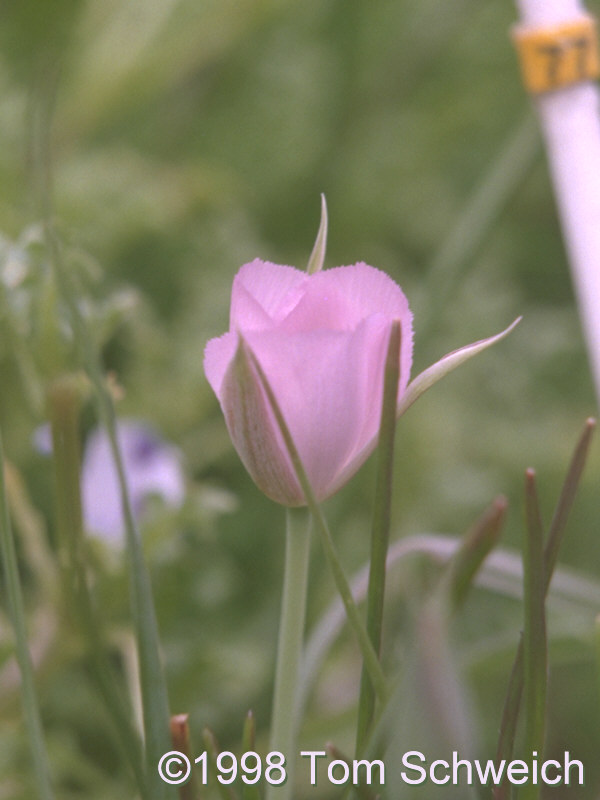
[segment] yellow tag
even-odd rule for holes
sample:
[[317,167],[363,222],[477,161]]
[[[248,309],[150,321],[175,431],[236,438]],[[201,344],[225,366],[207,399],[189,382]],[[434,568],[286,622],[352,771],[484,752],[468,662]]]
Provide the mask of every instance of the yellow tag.
[[596,20],[590,16],[573,22],[540,29],[517,28],[513,30],[513,37],[519,56],[523,81],[528,91],[536,93],[550,91],[572,84],[597,78],[600,74],[600,64]]

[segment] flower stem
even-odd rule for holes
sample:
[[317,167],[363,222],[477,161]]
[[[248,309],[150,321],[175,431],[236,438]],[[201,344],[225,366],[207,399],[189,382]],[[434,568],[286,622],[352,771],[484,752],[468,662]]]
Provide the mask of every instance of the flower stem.
[[149,573],[131,506],[121,451],[117,438],[116,415],[112,398],[106,385],[97,347],[79,304],[77,290],[62,258],[59,241],[48,219],[45,226],[46,240],[58,288],[66,306],[81,352],[82,360],[94,389],[99,413],[106,430],[117,474],[124,520],[131,584],[131,603],[140,671],[140,688],[142,697],[147,781],[144,800],[162,800],[171,795],[169,788],[157,775],[156,766],[162,756],[170,747],[169,731],[170,715],[166,681],[161,657],[157,619]]
[[[538,497],[534,470],[529,468],[526,472],[526,481],[525,485],[527,532],[524,550],[524,586],[525,616],[523,642],[524,656],[524,695],[526,711],[526,722],[524,756],[528,759],[531,753],[542,757],[545,737],[546,714],[547,672],[547,648],[545,610],[544,555],[543,528],[540,515]],[[522,789],[523,799],[536,800],[539,796],[539,786],[529,784]]]
[[282,787],[268,786],[267,800],[273,797],[288,798],[292,796],[293,782],[292,771],[295,747],[296,720],[294,713],[304,629],[310,545],[310,518],[306,508],[287,509],[286,526],[286,548],[284,578],[276,669],[271,731],[270,749],[282,752],[288,762],[288,779]]
[[80,483],[79,423],[82,398],[82,384],[79,376],[68,374],[55,378],[47,390],[47,402],[52,431],[56,513],[63,592],[63,605],[85,640],[91,661],[92,672],[103,700],[112,719],[120,748],[128,759],[140,790],[144,789],[144,774],[141,741],[132,724],[126,699],[121,690],[108,656],[105,638],[88,583],[85,554]]

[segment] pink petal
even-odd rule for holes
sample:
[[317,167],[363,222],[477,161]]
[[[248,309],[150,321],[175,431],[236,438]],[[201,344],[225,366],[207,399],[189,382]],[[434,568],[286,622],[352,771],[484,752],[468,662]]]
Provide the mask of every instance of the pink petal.
[[245,331],[260,328],[269,327],[269,323],[277,322],[286,316],[301,297],[301,289],[308,280],[308,275],[292,267],[279,265],[257,259],[241,267],[234,279],[230,315],[230,329]]
[[303,496],[279,429],[259,379],[252,364],[246,359],[242,349],[236,346],[236,353],[226,372],[222,385],[221,403],[227,426],[233,442],[244,465],[259,488],[272,499],[287,506],[303,505]]
[[235,354],[237,346],[237,334],[234,332],[228,332],[219,337],[210,340],[206,345],[204,353],[204,370],[208,381],[220,402],[221,401],[222,385],[225,374]]
[[205,372],[221,403],[232,439],[245,465],[259,487],[274,500],[292,506],[305,502],[276,422],[257,375],[242,347],[238,349],[238,330],[260,364],[275,395],[317,498],[323,500],[342,486],[361,465],[375,445],[380,421],[384,366],[392,320],[400,319],[402,336],[400,360],[399,397],[406,390],[412,361],[412,315],[402,290],[388,275],[363,263],[308,275],[293,268],[256,260],[243,266],[233,282],[230,332],[209,342],[205,351]]
[[346,463],[376,435],[379,422],[383,376],[383,367],[389,334],[389,322],[380,314],[367,319],[355,332],[308,331],[301,334],[282,332],[253,332],[246,335],[246,339],[265,373],[277,399],[311,484],[318,498],[323,499],[331,494]]
[[361,262],[351,266],[333,268],[310,276],[301,299],[286,318],[281,327],[286,330],[297,331],[320,329],[349,330],[355,329],[361,321],[373,314],[382,314],[390,320],[399,319],[402,324],[400,395],[408,384],[412,360],[413,342],[412,315],[406,298],[400,287],[384,272]]

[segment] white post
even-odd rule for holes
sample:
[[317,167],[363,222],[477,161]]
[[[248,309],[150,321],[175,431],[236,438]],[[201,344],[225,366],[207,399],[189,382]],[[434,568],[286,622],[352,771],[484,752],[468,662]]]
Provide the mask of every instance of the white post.
[[[600,404],[600,93],[596,84],[589,80],[535,95],[535,100],[541,123],[564,236],[598,398]],[[525,32],[588,19],[589,15],[582,4],[576,0],[516,0],[521,16],[521,23],[516,30]]]

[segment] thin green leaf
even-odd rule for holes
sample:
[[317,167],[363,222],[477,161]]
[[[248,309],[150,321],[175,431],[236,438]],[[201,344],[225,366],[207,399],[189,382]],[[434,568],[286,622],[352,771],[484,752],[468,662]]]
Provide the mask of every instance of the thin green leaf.
[[[249,710],[246,717],[243,729],[242,744],[242,749],[244,753],[252,752],[256,752],[256,725],[253,712]],[[242,800],[261,800],[261,794],[257,784],[249,784],[243,783],[242,790]]]
[[[367,632],[376,653],[380,657],[386,573],[386,561],[389,543],[393,479],[394,448],[401,339],[400,321],[395,321],[391,328],[385,366],[381,416],[379,434],[376,484],[371,536],[370,570],[367,597]],[[372,722],[375,708],[375,692],[368,673],[363,665],[361,677],[358,712],[356,743],[357,758],[363,751]]]
[[[378,791],[365,782],[364,766],[362,771],[359,762],[356,768],[357,774],[357,783],[349,790],[348,795],[355,791],[355,795],[361,800],[376,800],[380,796]],[[331,760],[342,761],[349,767],[350,775],[353,775],[353,771],[355,767],[356,761],[354,762],[333,744],[329,742],[325,746],[327,754]],[[379,775],[377,769],[373,768],[373,780],[377,786]]]
[[[504,760],[508,762],[512,757],[516,735],[523,689],[524,657],[523,639],[521,634],[516,655],[511,672],[501,720],[500,730],[495,764],[499,765]],[[506,800],[510,794],[510,783],[504,778],[499,785],[492,789],[494,800]]]
[[[593,418],[588,418],[574,451],[552,520],[544,552],[544,596],[548,594],[556,566],[559,549],[587,457],[596,422]],[[512,757],[523,687],[524,673],[524,643],[521,637],[517,651],[509,682],[503,713],[497,752],[497,763],[504,758],[508,760]],[[506,800],[509,793],[508,781],[504,781],[494,792],[494,800]]]
[[219,745],[214,734],[209,728],[204,728],[202,735],[203,743],[208,756],[209,774],[209,778],[211,782],[216,788],[222,800],[239,800],[238,796],[231,785],[223,783],[217,779],[220,774],[217,761],[220,751]]
[[34,778],[40,800],[53,800],[53,794],[34,679],[33,669],[27,642],[27,632],[23,599],[14,541],[6,496],[2,439],[0,434],[0,552],[4,570],[9,609],[16,640],[16,654],[22,681],[22,696],[25,720],[32,754]]
[[249,709],[244,722],[242,740],[242,745],[244,752],[249,751],[254,751],[256,743],[256,723],[253,711]]
[[[304,707],[315,679],[331,647],[343,628],[345,620],[345,611],[340,599],[336,597],[313,628],[307,642],[301,671],[299,704],[300,710]],[[555,571],[549,597],[569,609],[569,613],[580,615],[584,625],[589,625],[600,606],[600,582],[580,573],[558,567]],[[489,554],[476,575],[474,582],[476,586],[500,596],[514,599],[522,598],[522,555],[513,550],[497,548]],[[421,534],[403,538],[393,543],[388,554],[387,570],[396,568],[406,560],[420,555],[439,565],[446,563],[453,557],[461,545],[461,541],[455,537],[443,534]],[[355,603],[360,604],[366,597],[369,568],[367,564],[352,576],[351,583]]]
[[560,547],[569,515],[573,505],[578,487],[587,458],[592,437],[596,427],[596,420],[590,417],[586,421],[583,431],[577,444],[551,521],[544,555],[545,563],[545,578],[546,592],[548,591],[557,560]]
[[80,308],[76,289],[71,285],[71,278],[62,261],[59,244],[52,229],[47,224],[46,235],[58,286],[70,316],[71,322],[82,351],[82,359],[95,391],[100,416],[104,424],[117,474],[124,520],[131,581],[131,602],[138,654],[143,712],[147,779],[146,800],[162,800],[170,795],[170,789],[158,776],[156,768],[161,757],[169,748],[169,710],[167,690],[161,659],[158,629],[149,573],[132,513],[124,468],[116,431],[116,416],[112,398],[106,385],[97,348]]
[[140,790],[144,787],[143,753],[140,738],[131,721],[126,700],[120,688],[118,679],[108,658],[105,638],[89,588],[84,551],[80,481],[79,418],[82,396],[81,382],[78,376],[64,375],[52,382],[48,390],[48,406],[52,431],[56,518],[66,610],[73,619],[87,644],[91,660],[92,673],[111,717],[120,748],[130,764]]
[[503,331],[496,335],[476,342],[454,351],[448,354],[419,374],[416,378],[411,381],[399,401],[397,411],[398,417],[402,414],[425,392],[446,375],[477,354],[503,339],[514,329],[521,319],[519,316],[514,322]]
[[462,606],[473,584],[474,579],[484,561],[496,544],[501,533],[507,507],[507,499],[501,496],[496,499],[476,521],[463,538],[457,551],[452,558],[442,581],[442,590],[446,592],[449,598],[451,610],[455,612]]
[[308,262],[307,269],[308,274],[312,274],[320,271],[323,267],[327,244],[328,220],[327,208],[325,195],[321,193],[321,215],[320,224],[315,242]]
[[[529,759],[531,753],[542,755],[545,737],[547,681],[547,648],[545,606],[544,563],[544,536],[534,469],[527,469],[525,479],[526,533],[524,551],[524,598],[525,614],[523,639],[524,661],[524,693],[526,722],[524,756]],[[532,800],[539,796],[539,787],[532,783],[523,787],[523,797]]]

